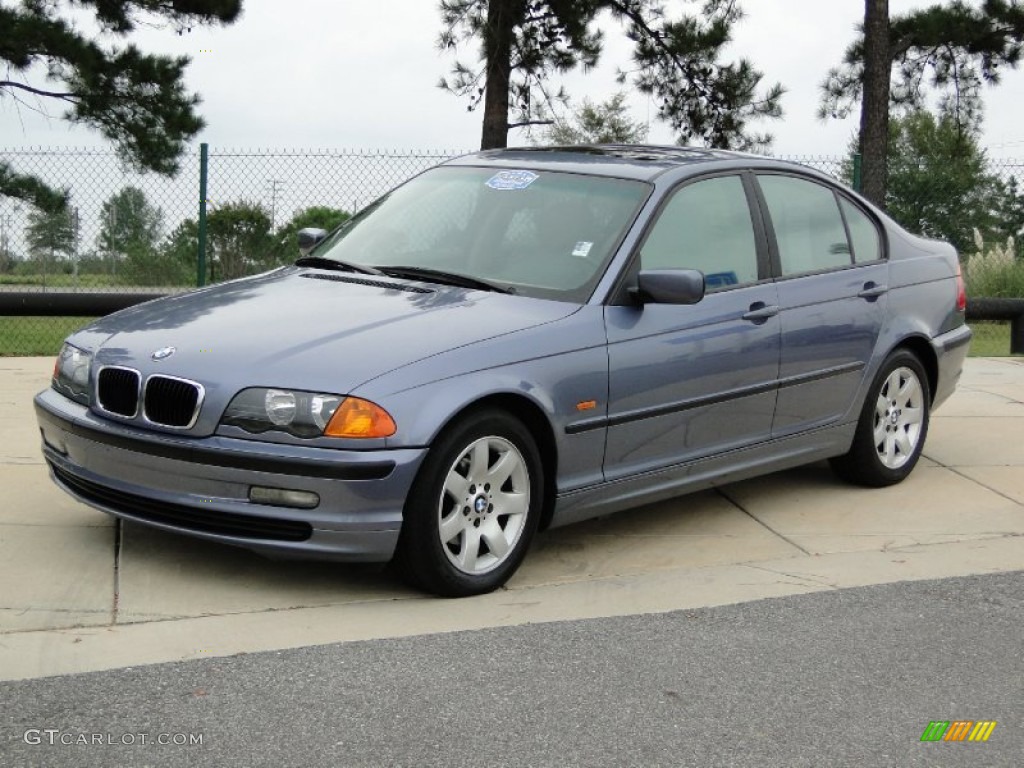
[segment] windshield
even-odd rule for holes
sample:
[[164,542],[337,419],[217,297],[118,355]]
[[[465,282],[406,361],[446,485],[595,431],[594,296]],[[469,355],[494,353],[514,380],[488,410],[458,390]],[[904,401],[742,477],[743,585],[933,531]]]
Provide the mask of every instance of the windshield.
[[409,267],[442,271],[480,280],[522,295],[584,302],[598,281],[621,238],[651,189],[641,182],[554,172],[468,167],[439,167],[420,175],[367,207],[329,236],[314,252],[316,256],[377,268]]

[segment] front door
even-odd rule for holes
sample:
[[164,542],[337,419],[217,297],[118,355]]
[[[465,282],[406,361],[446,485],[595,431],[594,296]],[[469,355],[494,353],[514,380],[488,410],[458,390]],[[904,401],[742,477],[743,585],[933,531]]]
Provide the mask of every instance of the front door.
[[663,207],[639,252],[641,270],[686,268],[704,271],[708,293],[701,302],[691,306],[648,304],[641,306],[609,306],[605,309],[610,371],[605,479],[611,480],[683,463],[769,438],[775,408],[780,352],[777,288],[769,278],[765,247],[751,210],[752,190],[741,175],[726,175],[691,182],[676,190]]

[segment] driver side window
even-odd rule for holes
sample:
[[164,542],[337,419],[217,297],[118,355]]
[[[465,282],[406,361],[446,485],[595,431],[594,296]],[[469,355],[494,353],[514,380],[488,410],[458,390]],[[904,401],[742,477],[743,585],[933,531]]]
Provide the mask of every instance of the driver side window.
[[742,181],[739,175],[713,178],[687,185],[675,192],[663,210],[641,249],[641,268],[646,270],[657,269],[697,269],[704,273],[708,292],[755,282],[759,279],[755,231]]

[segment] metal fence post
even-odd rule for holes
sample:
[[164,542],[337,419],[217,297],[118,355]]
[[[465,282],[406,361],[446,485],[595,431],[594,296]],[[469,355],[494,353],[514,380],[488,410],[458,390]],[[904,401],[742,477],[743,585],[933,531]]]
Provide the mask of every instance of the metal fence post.
[[206,245],[207,223],[207,190],[208,168],[208,144],[204,142],[200,144],[199,210],[198,214],[197,253],[197,286],[202,288],[206,283]]
[[853,189],[858,192],[862,192],[862,154],[858,152],[853,155]]

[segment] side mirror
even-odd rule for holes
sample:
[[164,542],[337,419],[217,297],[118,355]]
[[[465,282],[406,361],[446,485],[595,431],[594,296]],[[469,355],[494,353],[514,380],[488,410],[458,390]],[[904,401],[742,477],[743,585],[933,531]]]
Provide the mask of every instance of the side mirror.
[[298,230],[297,237],[299,250],[302,256],[306,256],[311,250],[327,236],[328,232],[324,229],[311,227]]
[[700,302],[705,294],[705,277],[701,271],[686,269],[674,270],[646,270],[638,273],[636,286],[629,291],[631,296],[640,304],[650,303],[663,304],[690,305]]

